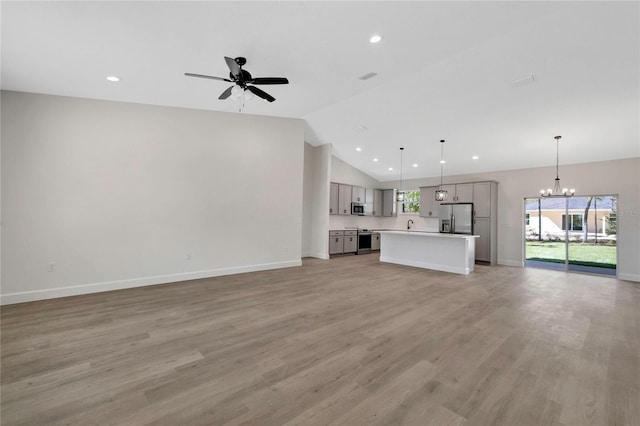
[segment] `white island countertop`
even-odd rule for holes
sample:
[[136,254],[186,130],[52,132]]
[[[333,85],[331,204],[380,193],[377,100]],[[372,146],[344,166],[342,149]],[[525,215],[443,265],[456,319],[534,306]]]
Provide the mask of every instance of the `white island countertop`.
[[380,261],[449,272],[461,274],[468,274],[474,270],[475,260],[475,239],[478,235],[458,234],[450,234],[434,232],[395,230],[388,230],[384,231],[378,231],[381,235],[381,242]]

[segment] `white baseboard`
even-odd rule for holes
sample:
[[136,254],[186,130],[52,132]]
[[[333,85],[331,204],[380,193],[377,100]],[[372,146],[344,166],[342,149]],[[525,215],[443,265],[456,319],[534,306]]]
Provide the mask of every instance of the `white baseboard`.
[[524,263],[523,261],[504,259],[498,259],[498,262],[497,260],[498,265],[508,266],[515,267],[524,267]]
[[618,276],[617,278],[621,280],[625,280],[629,281],[640,282],[640,275],[636,274],[632,274],[622,273],[618,272]]
[[263,264],[248,265],[236,267],[191,272],[159,276],[155,276],[107,282],[86,284],[82,285],[4,294],[0,296],[0,305],[5,305],[86,294],[131,288],[153,285],[172,283],[183,281],[250,272],[301,266],[301,260],[286,261]]
[[311,257],[320,259],[327,260],[330,258],[328,254],[326,253],[310,253],[305,256],[306,257]]

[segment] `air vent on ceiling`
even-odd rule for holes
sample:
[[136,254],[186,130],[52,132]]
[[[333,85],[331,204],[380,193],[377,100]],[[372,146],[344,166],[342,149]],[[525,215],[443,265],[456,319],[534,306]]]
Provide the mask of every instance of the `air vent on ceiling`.
[[365,74],[359,77],[360,80],[367,80],[376,76],[377,74],[378,73],[371,72],[366,74]]

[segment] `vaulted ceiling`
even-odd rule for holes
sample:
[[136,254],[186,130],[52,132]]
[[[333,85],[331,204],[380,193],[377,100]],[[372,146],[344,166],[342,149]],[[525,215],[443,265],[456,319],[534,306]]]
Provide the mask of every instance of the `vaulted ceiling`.
[[[398,180],[401,145],[404,149],[404,179],[439,175],[440,139],[445,139],[446,174],[453,174],[555,165],[555,135],[561,135],[560,164],[587,162],[640,156],[640,37],[639,2],[266,2],[1,2],[2,25],[2,89],[231,112],[237,112],[240,104],[234,99],[223,101],[216,99],[229,83],[184,77],[185,71],[224,77],[229,73],[222,57],[246,56],[246,68],[255,76],[286,76],[290,85],[261,87],[278,99],[274,102],[246,101],[243,113],[304,118],[306,140],[313,144],[332,143],[335,155],[379,180]],[[373,45],[368,39],[377,33],[383,40]],[[120,76],[120,83],[107,82],[107,75]],[[369,73],[377,74],[370,79],[359,79]]]

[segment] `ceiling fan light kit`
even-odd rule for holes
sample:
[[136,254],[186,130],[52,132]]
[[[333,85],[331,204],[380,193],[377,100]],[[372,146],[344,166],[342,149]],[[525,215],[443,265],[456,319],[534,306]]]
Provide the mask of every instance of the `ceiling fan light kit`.
[[270,85],[289,84],[288,79],[283,77],[259,77],[255,78],[247,71],[242,68],[246,63],[246,58],[242,57],[231,58],[225,56],[225,61],[230,71],[229,78],[225,78],[193,73],[185,73],[185,76],[217,80],[222,81],[229,82],[234,84],[221,93],[218,99],[224,100],[232,96],[246,100],[250,100],[254,95],[268,102],[276,101],[274,97],[254,85]]
[[544,189],[540,190],[541,196],[546,198],[563,197],[572,197],[575,193],[575,189],[561,188],[560,184],[559,173],[559,141],[561,138],[561,136],[555,136],[554,138],[556,141],[556,177],[554,181],[554,186],[552,190],[552,188]]
[[443,183],[443,166],[445,162],[444,160],[443,153],[444,146],[445,140],[440,140],[441,146],[441,158],[440,162],[441,174],[440,184],[439,188],[435,192],[435,200],[440,202],[446,200],[448,195],[446,189],[445,191],[442,187]]

